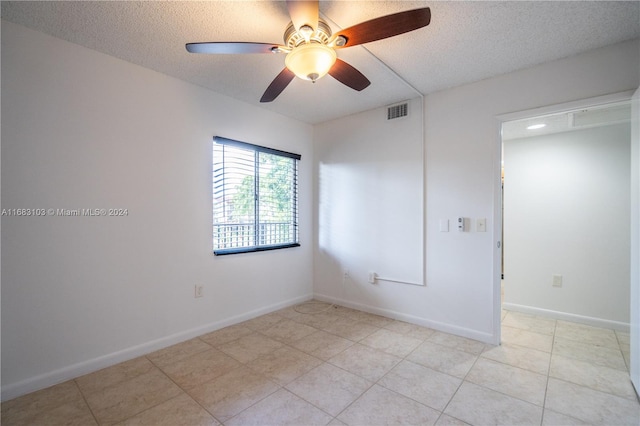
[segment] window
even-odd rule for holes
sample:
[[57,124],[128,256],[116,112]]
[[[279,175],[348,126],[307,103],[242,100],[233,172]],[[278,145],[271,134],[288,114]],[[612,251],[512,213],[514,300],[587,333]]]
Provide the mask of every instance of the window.
[[215,136],[213,146],[213,246],[214,254],[218,255],[259,251],[299,246],[298,233],[298,163],[302,156],[286,152]]

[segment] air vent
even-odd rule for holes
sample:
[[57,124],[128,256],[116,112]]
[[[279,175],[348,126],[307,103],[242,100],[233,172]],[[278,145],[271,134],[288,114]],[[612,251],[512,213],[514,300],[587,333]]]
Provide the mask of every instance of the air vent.
[[572,117],[572,127],[578,128],[583,127],[592,127],[617,123],[629,122],[631,118],[631,108],[629,103],[623,103],[625,104],[616,105],[605,108],[601,108],[585,109],[571,113]]
[[406,117],[408,114],[408,103],[401,103],[403,104],[399,104],[388,107],[387,112],[387,120],[398,119],[396,118]]

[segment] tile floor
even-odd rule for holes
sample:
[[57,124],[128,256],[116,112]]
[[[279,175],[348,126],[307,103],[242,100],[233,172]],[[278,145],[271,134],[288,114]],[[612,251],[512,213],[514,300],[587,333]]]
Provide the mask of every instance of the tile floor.
[[289,308],[241,323],[2,404],[2,425],[84,425],[107,424],[132,425],[432,425],[583,425],[640,425],[640,406],[628,378],[629,334],[512,312],[503,312],[503,344],[498,347],[347,308],[318,304],[307,304]]

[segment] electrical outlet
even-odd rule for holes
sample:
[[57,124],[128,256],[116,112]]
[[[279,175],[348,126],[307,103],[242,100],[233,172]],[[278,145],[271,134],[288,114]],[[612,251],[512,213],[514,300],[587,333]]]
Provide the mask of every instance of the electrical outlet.
[[349,270],[347,269],[346,268],[343,272],[343,278],[345,278],[345,279],[349,277],[350,276],[349,274]]
[[552,286],[555,287],[562,287],[563,276],[561,275],[553,275]]
[[201,285],[195,285],[195,291],[194,296],[195,298],[199,298],[203,297],[203,286]]
[[370,284],[375,284],[377,276],[375,272],[369,272],[368,280]]

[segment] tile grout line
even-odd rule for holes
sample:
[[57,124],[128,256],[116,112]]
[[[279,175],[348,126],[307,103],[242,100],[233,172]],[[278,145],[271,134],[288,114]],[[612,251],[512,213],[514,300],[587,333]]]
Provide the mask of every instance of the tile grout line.
[[[476,355],[476,359],[475,359],[473,364],[465,374],[457,388],[443,409],[440,416],[438,420],[444,415],[446,410],[459,391],[462,386],[466,381],[466,378],[469,374],[480,358],[480,355]],[[460,420],[466,423],[468,422],[462,420]]]
[[[73,381],[87,407],[97,425],[101,425],[97,418],[91,406],[88,402],[86,397],[84,393],[77,382],[77,378],[74,378]],[[1,424],[1,420],[0,418],[0,422]]]
[[556,320],[554,323],[554,328],[552,337],[551,350],[549,360],[549,364],[547,369],[546,378],[545,390],[544,395],[542,408],[541,425],[543,424],[546,410],[547,397],[551,368],[556,338],[556,330],[558,325]]

